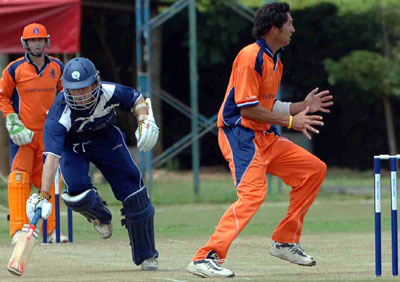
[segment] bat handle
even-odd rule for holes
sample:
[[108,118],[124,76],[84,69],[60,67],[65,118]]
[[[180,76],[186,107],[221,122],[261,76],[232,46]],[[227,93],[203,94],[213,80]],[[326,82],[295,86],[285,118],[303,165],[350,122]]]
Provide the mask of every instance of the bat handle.
[[32,225],[36,226],[41,216],[41,210],[43,209],[39,208],[38,208],[35,213],[35,214],[30,223]]

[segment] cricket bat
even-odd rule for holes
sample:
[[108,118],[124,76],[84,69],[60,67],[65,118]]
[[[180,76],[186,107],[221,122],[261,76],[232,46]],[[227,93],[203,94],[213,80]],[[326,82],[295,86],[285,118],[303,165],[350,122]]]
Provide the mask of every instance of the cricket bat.
[[32,251],[39,234],[39,230],[35,228],[41,216],[41,208],[38,208],[33,218],[29,224],[25,224],[22,230],[11,257],[7,267],[8,271],[12,274],[19,276],[21,276],[23,273],[27,263],[27,261]]

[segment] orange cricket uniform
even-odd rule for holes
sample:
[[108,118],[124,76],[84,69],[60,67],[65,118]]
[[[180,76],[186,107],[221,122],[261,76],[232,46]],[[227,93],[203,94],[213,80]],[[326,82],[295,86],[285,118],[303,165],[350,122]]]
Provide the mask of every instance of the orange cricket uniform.
[[[22,177],[22,187],[20,192],[10,191],[10,179],[9,183],[10,232],[11,237],[18,230],[22,229],[23,225],[28,222],[25,212],[25,202],[30,193],[32,183],[39,188],[41,187],[41,181],[43,165],[43,154],[44,150],[43,135],[44,124],[47,114],[55,98],[55,95],[62,89],[61,82],[61,77],[63,69],[63,64],[57,59],[49,56],[45,56],[45,62],[40,70],[30,59],[26,53],[25,56],[17,59],[9,64],[3,71],[0,81],[0,109],[3,113],[4,117],[11,113],[17,113],[24,126],[35,132],[31,144],[18,146],[9,139],[10,147],[10,163],[11,171],[21,171],[26,172],[29,176],[28,178]],[[55,228],[55,220],[53,211],[49,219],[48,229],[49,233]],[[54,195],[52,199],[54,207]],[[54,194],[54,188],[51,193]]]
[[271,111],[273,107],[282,76],[282,64],[278,56],[274,55],[261,37],[258,41],[241,49],[234,62],[226,94],[218,115],[218,122],[219,132],[218,139],[220,148],[225,158],[228,162],[237,191],[238,199],[229,207],[221,218],[219,224],[207,243],[197,251],[192,260],[200,260],[205,258],[210,250],[216,251],[221,260],[225,258],[231,244],[247,224],[264,201],[267,191],[267,173],[278,176],[288,185],[292,187],[289,206],[286,216],[275,229],[272,239],[279,242],[288,243],[299,243],[303,225],[304,217],[317,195],[321,184],[326,174],[326,165],[315,156],[283,137],[277,135],[270,131],[270,125],[254,121],[241,116],[240,108],[259,104]]

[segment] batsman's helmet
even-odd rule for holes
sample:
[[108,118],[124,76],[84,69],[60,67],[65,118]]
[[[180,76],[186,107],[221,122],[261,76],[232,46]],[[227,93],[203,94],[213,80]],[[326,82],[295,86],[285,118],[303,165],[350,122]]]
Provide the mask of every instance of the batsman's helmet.
[[26,40],[34,38],[45,38],[46,40],[47,46],[50,47],[50,36],[47,32],[46,28],[41,24],[37,23],[33,23],[24,27],[24,29],[21,37],[21,41],[23,48],[27,49],[28,47],[26,41]]
[[[99,97],[100,89],[100,78],[99,71],[95,67],[95,66],[89,59],[81,57],[76,58],[72,59],[65,65],[62,77],[62,84],[64,88],[64,94],[66,102],[70,108],[77,110],[83,110],[92,109],[97,103]],[[88,93],[84,93],[81,95],[71,95],[69,89],[79,89],[87,87],[95,83],[97,81],[97,86],[92,90]]]

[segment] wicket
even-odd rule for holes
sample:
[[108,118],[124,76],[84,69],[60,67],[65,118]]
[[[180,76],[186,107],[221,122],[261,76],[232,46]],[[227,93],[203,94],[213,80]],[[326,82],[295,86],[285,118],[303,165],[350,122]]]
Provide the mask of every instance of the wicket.
[[[54,183],[55,187],[55,206],[54,211],[55,209],[56,229],[56,243],[60,243],[60,231],[61,233],[60,217],[60,174],[58,169],[56,174]],[[68,207],[67,211],[68,223],[68,242],[72,243],[73,241],[73,221],[72,210]],[[47,220],[43,220],[43,239],[42,243],[46,245],[48,240],[47,237]]]
[[400,159],[400,154],[396,155],[380,155],[374,156],[374,199],[375,221],[375,270],[376,276],[381,276],[382,274],[381,240],[381,179],[380,181],[381,160],[390,160],[390,176],[391,198],[391,224],[392,258],[392,276],[398,276],[398,244],[397,209],[397,187],[396,180],[397,168],[396,164],[398,159]]

